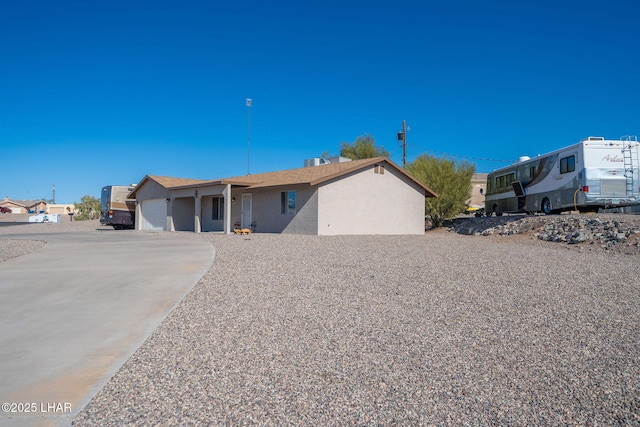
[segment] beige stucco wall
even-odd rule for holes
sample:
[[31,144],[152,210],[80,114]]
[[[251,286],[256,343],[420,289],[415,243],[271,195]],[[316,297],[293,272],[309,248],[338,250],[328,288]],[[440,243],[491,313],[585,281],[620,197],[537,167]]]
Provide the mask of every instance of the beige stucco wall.
[[216,231],[224,231],[224,220],[212,220],[213,208],[213,196],[207,195],[202,197],[201,204],[201,227],[203,232]]
[[321,186],[318,190],[318,235],[379,234],[423,234],[425,229],[425,193],[423,189],[393,169],[386,167],[383,174],[375,174],[374,166]]
[[171,215],[170,217],[173,222],[173,231],[195,231],[195,199],[192,195],[186,197],[173,197],[171,200]]
[[[317,234],[317,204],[316,189],[307,185],[296,185],[276,188],[260,189],[235,189],[232,193],[236,201],[232,203],[232,223],[240,222],[241,214],[241,202],[243,193],[252,193],[252,220],[256,225],[255,232],[276,233]],[[296,190],[296,215],[286,214],[281,214],[281,192]]]
[[485,198],[487,177],[488,173],[477,173],[472,176],[471,183],[471,191],[470,198],[467,202],[468,205],[480,207],[484,207]]
[[49,204],[47,207],[47,212],[45,213],[52,214],[58,214],[67,215],[70,213],[75,213],[75,205],[73,204]]
[[318,234],[318,196],[317,188],[313,189],[310,188],[298,193],[297,212],[294,219],[288,222],[287,226],[283,229],[282,233],[301,234]]
[[139,201],[154,199],[165,198],[169,197],[169,192],[165,188],[158,184],[154,181],[147,181],[144,185],[136,189],[136,200]]

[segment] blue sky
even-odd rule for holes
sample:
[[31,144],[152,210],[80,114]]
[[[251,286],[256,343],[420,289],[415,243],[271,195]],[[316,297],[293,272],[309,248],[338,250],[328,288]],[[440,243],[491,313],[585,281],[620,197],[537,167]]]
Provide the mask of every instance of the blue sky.
[[[51,199],[55,183],[57,204],[77,202],[84,195],[99,197],[102,185],[138,183],[146,174],[206,179],[302,167],[304,159],[338,152],[340,144],[369,133],[389,151],[394,162],[402,164],[402,150],[395,139],[404,119],[409,124],[407,160],[424,153],[475,162],[477,172],[488,172],[522,156],[541,154],[593,135],[616,139],[624,135],[640,135],[640,34],[638,30],[640,3],[633,1],[392,1],[185,1],[175,2],[31,0],[4,3],[0,15],[0,133],[1,161],[0,196],[15,199]],[[244,99],[253,99],[250,115],[251,151],[248,157],[249,112]]]

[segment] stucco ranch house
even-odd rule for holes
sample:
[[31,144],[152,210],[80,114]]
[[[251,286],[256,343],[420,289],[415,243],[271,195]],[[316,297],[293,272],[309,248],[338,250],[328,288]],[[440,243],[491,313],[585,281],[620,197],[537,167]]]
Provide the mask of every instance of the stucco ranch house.
[[48,205],[46,201],[42,200],[13,200],[8,197],[5,197],[4,200],[0,200],[0,206],[10,209],[12,213],[16,214],[25,213],[38,213],[46,211]]
[[136,230],[193,231],[197,233],[204,231],[220,231],[231,234],[235,228],[248,228],[255,232],[325,235],[392,234],[424,234],[425,197],[438,197],[434,192],[387,158],[377,158],[332,163],[295,169],[212,180],[199,180],[146,175],[137,185],[129,197],[136,200]]

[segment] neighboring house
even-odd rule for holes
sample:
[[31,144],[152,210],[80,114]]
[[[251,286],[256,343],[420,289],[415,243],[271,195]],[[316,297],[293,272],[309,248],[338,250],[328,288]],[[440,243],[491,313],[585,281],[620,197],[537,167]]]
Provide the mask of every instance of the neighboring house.
[[47,202],[43,200],[12,200],[5,196],[4,200],[0,201],[0,206],[6,207],[12,210],[12,213],[44,213],[47,208]]
[[217,180],[198,180],[151,176],[145,176],[128,197],[136,199],[136,230],[196,231],[220,231],[231,233],[236,228],[248,228],[257,232],[332,235],[359,234],[424,234],[425,197],[438,197],[433,191],[385,157],[333,163],[282,171],[234,177]]
[[75,214],[75,204],[49,204],[47,208],[47,212],[45,213],[52,214],[56,214],[67,215],[71,216],[71,215]]
[[472,175],[471,182],[471,197],[467,200],[467,204],[473,207],[484,208],[487,178],[488,173],[477,173]]

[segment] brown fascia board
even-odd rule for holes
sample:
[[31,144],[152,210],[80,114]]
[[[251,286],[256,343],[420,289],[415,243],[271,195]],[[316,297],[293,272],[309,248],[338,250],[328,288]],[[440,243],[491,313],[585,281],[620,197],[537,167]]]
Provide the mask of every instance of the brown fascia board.
[[212,181],[206,180],[191,179],[181,178],[166,178],[164,182],[159,182],[159,184],[166,188],[171,190],[176,189],[189,188],[201,186],[206,185],[211,185]]
[[203,187],[213,185],[219,185],[219,180],[217,181],[199,180],[193,180],[193,182],[179,185],[174,185],[165,187],[166,189],[171,190],[176,190],[194,188]]
[[265,188],[276,189],[281,188],[283,189],[287,188],[291,189],[291,187],[298,186],[313,186],[308,182],[292,182],[290,183],[281,183],[265,185],[259,184],[253,185],[246,187],[248,190]]
[[245,181],[241,181],[230,179],[224,179],[219,181],[220,184],[225,185],[229,185],[237,187],[242,187],[253,188],[252,186],[256,184],[249,183]]
[[211,180],[177,186],[168,187],[168,189],[175,190],[179,189],[192,188],[204,187],[216,185],[226,185],[239,186],[250,187],[253,183],[248,183],[244,181],[240,181],[232,179],[219,179],[215,180]]

